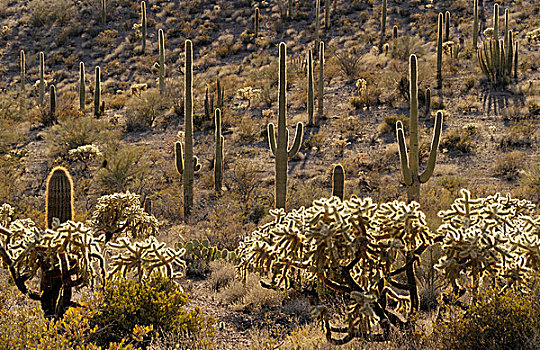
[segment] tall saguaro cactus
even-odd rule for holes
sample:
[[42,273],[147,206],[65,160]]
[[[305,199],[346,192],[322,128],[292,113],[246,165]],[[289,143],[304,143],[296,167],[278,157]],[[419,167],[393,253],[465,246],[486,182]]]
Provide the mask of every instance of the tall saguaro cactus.
[[221,120],[221,113],[220,109],[215,109],[215,149],[214,172],[214,181],[215,189],[216,193],[220,194],[222,189],[223,176],[224,160],[224,136],[222,135]]
[[315,55],[318,56],[318,48],[320,40],[320,0],[316,0],[315,20],[315,45],[314,43],[315,51]]
[[307,58],[307,101],[308,121],[308,125],[312,126],[315,124],[314,119],[314,99],[313,76],[313,57],[312,50],[308,49],[307,55],[306,60]]
[[442,58],[443,36],[443,14],[439,12],[438,19],[437,44],[437,89],[441,89],[442,87]]
[[396,25],[393,26],[392,39],[393,43],[392,48],[392,56],[393,58],[397,57],[398,39],[398,26]]
[[268,123],[268,136],[270,148],[275,157],[275,208],[286,208],[287,180],[287,176],[288,160],[297,154],[301,146],[303,134],[303,125],[301,122],[297,124],[296,131],[293,143],[290,149],[288,149],[288,133],[286,119],[287,106],[286,91],[286,44],[282,42],[279,47],[279,90],[278,94],[279,110],[277,132],[277,139],[276,141],[275,127],[273,123]]
[[57,104],[56,99],[56,89],[54,85],[50,85],[49,98],[49,120],[52,125],[56,122],[56,108]]
[[159,89],[161,95],[165,92],[165,45],[164,33],[162,29],[159,29],[158,33],[159,49]]
[[55,167],[50,173],[46,181],[46,227],[51,229],[54,217],[62,223],[72,219],[73,215],[73,181],[68,171],[63,167]]
[[444,39],[443,41],[445,42],[450,40],[450,19],[451,15],[449,11],[446,11],[444,17]]
[[101,19],[102,25],[105,25],[106,23],[106,0],[101,0]]
[[44,53],[40,51],[39,56],[39,78],[40,76],[39,85],[39,100],[40,106],[43,106],[44,102],[45,90],[45,77],[44,79],[45,62]]
[[255,7],[254,24],[254,34],[255,38],[257,38],[259,34],[259,26],[260,12],[258,7]]
[[411,54],[409,63],[410,97],[409,143],[409,155],[407,155],[407,150],[402,123],[398,121],[396,127],[397,136],[399,148],[401,167],[402,172],[407,189],[408,202],[415,201],[419,201],[420,193],[420,184],[427,182],[433,174],[437,155],[442,128],[443,117],[442,112],[438,112],[436,117],[433,137],[427,166],[423,173],[419,174],[419,151],[418,128],[418,86],[417,79],[418,75],[417,62],[417,57]]
[[86,100],[85,97],[85,66],[83,62],[80,62],[79,67],[79,95],[80,109],[84,114]]
[[330,0],[325,0],[325,29],[329,29],[330,27]]
[[25,91],[26,71],[26,67],[25,54],[24,50],[20,50],[20,57],[19,64],[20,70],[21,88],[23,92]]
[[473,49],[476,50],[478,46],[479,23],[478,20],[478,0],[474,0],[473,7],[473,34],[472,32],[473,40]]
[[325,53],[325,44],[321,40],[319,47],[319,66],[318,89],[318,111],[317,115],[319,120],[324,117],[324,75]]
[[185,110],[184,115],[185,122],[184,127],[184,167],[183,171],[184,201],[184,217],[186,221],[189,218],[193,204],[193,189],[195,164],[193,153],[193,68],[193,49],[191,40],[185,40],[185,67],[184,102],[184,106]]
[[340,163],[333,168],[332,181],[333,185],[332,190],[332,196],[338,197],[342,202],[344,199],[344,189],[345,175],[343,166]]
[[146,6],[146,2],[142,0],[141,5],[141,22],[142,42],[142,53],[144,54],[146,50],[147,27],[147,21]]
[[385,38],[386,27],[387,11],[387,0],[383,0],[382,3],[382,8],[380,21],[381,29],[379,45],[379,53],[380,51],[381,53]]
[[100,115],[101,95],[101,70],[99,66],[96,66],[95,71],[95,79],[94,100],[94,115],[97,117],[101,116]]

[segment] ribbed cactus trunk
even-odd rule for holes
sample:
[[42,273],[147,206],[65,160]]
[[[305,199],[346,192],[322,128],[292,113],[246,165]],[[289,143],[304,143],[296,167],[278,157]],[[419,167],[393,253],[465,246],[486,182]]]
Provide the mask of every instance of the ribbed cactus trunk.
[[217,194],[221,194],[223,179],[224,157],[224,138],[222,134],[221,121],[221,113],[220,109],[216,109],[215,114],[215,149],[214,172],[214,180],[215,190]]
[[393,58],[397,57],[398,38],[398,27],[399,26],[395,25],[393,27],[392,39],[393,43],[392,52],[392,56]]
[[101,0],[101,19],[102,25],[105,25],[106,23],[106,0]]
[[437,89],[442,89],[442,58],[443,36],[443,14],[439,12],[438,19],[437,44],[437,59],[436,57],[437,63]]
[[509,13],[508,9],[505,9],[504,16],[505,17],[504,22],[504,38],[505,48],[506,50],[509,46]]
[[260,14],[259,9],[258,7],[255,8],[254,23],[254,32],[255,38],[257,38],[259,34],[259,18]]
[[315,55],[318,56],[318,50],[320,39],[320,0],[316,0],[315,19],[315,44],[314,42]]
[[443,41],[445,42],[450,40],[450,12],[448,11],[445,12],[444,21],[444,39]]
[[332,196],[338,197],[342,202],[344,199],[344,191],[345,175],[343,165],[339,164],[334,167],[333,172],[332,181],[333,185],[332,190]]
[[164,94],[165,90],[165,73],[166,75],[165,68],[165,44],[164,33],[162,29],[159,29],[158,33],[159,51],[159,88],[160,94]]
[[442,129],[442,112],[438,112],[436,117],[433,137],[427,166],[423,173],[419,175],[419,153],[418,130],[418,85],[417,80],[418,74],[417,59],[415,55],[411,55],[409,64],[410,98],[409,140],[409,155],[407,155],[407,149],[405,142],[403,127],[402,123],[398,121],[396,128],[402,172],[407,189],[408,202],[419,201],[420,195],[420,184],[427,182],[432,175],[434,170],[439,142]]
[[287,183],[287,174],[288,160],[298,153],[301,145],[303,133],[303,123],[298,123],[296,127],[296,132],[292,147],[288,151],[288,132],[286,122],[287,101],[286,96],[286,44],[282,42],[279,47],[279,90],[278,94],[279,108],[277,138],[276,142],[275,128],[273,123],[268,124],[268,135],[270,148],[275,157],[275,207],[286,209]]
[[428,87],[426,90],[425,97],[425,118],[427,118],[430,116],[431,102],[431,91]]
[[318,90],[318,111],[317,115],[319,120],[324,117],[324,76],[325,54],[325,44],[321,40],[319,48],[319,67]]
[[21,85],[21,89],[24,93],[25,89],[26,73],[26,71],[25,52],[23,51],[25,50],[20,50],[20,58],[19,63],[20,73]]
[[55,167],[50,173],[46,181],[46,227],[51,229],[54,218],[58,219],[60,223],[62,223],[72,219],[73,215],[73,181],[68,171],[62,167]]
[[499,5],[497,4],[494,5],[493,20],[493,40],[498,41],[499,37]]
[[79,67],[79,100],[80,108],[79,108],[84,114],[86,101],[85,96],[85,66],[83,62],[80,62]]
[[56,108],[57,104],[56,93],[56,89],[54,85],[50,85],[49,100],[49,122],[53,125],[56,121]]
[[39,75],[40,79],[39,86],[39,102],[40,106],[43,106],[44,102],[45,92],[45,82],[44,77],[45,63],[44,53],[40,51],[39,56]]
[[330,0],[325,0],[325,29],[329,29],[330,27]]
[[143,54],[145,53],[146,49],[147,29],[147,21],[146,6],[146,2],[142,0],[141,5],[141,22],[142,42],[142,48],[141,50]]
[[310,48],[307,53],[307,57],[306,57],[308,65],[307,74],[307,101],[308,121],[308,125],[312,126],[315,124],[314,117],[314,98],[313,75],[313,56],[312,51]]
[[478,18],[478,0],[474,0],[473,7],[473,30],[472,34],[473,38],[473,49],[476,50],[478,46],[479,23]]
[[99,66],[98,65],[95,69],[95,78],[94,99],[94,116],[98,117],[100,116],[101,94],[101,70]]
[[184,130],[184,140],[185,144],[184,151],[184,172],[183,176],[184,196],[184,217],[186,222],[190,215],[193,204],[194,163],[193,160],[193,90],[193,50],[191,40],[186,40],[185,45],[185,80],[184,89],[185,87],[184,102],[185,110],[184,117],[185,121]]
[[518,78],[518,42],[517,39],[514,45],[514,58],[513,62],[514,66],[514,72],[513,76],[516,82],[517,82]]
[[293,16],[293,0],[288,0],[288,19],[291,19]]
[[387,10],[387,0],[383,0],[382,3],[382,7],[380,21],[381,30],[380,34],[379,47],[379,52],[382,52],[382,48],[384,44],[386,28]]

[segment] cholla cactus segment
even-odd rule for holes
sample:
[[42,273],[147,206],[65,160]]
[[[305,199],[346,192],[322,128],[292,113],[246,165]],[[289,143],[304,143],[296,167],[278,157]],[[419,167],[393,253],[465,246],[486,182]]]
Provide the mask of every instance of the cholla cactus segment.
[[13,218],[14,212],[14,208],[5,202],[4,204],[0,205],[0,226],[7,227],[12,220]]
[[[418,203],[391,202],[378,205],[369,198],[361,199],[354,196],[343,202],[338,197],[324,198],[314,201],[311,207],[286,212],[280,208],[269,211],[274,220],[258,229],[241,242],[238,249],[239,262],[238,268],[241,275],[245,275],[247,271],[256,271],[267,275],[275,287],[287,288],[300,280],[326,286],[338,292],[350,295],[352,302],[348,311],[348,322],[354,326],[347,329],[349,336],[372,337],[371,327],[378,322],[384,330],[390,323],[397,325],[403,322],[396,318],[388,319],[385,300],[389,298],[396,301],[400,309],[391,312],[413,312],[417,307],[417,289],[394,281],[395,276],[412,271],[414,277],[414,264],[421,254],[436,238],[427,226],[424,214],[420,211]],[[407,256],[405,266],[397,266],[398,256]],[[327,332],[331,334],[330,327],[328,323]],[[397,292],[395,288],[406,292]]]
[[182,259],[186,249],[176,250],[166,246],[166,244],[157,240],[154,236],[150,236],[146,240],[138,242],[131,242],[128,238],[124,237],[120,238],[116,243],[109,243],[109,247],[113,250],[113,255],[111,259],[111,276],[120,273],[123,277],[132,272],[136,272],[139,279],[150,276],[155,271],[160,275],[172,278],[181,276],[183,274],[179,271],[175,271],[175,266],[185,267],[185,263]]
[[472,278],[473,288],[477,287],[484,277],[494,278],[510,286],[540,267],[540,218],[533,218],[535,207],[531,202],[502,196],[498,194],[482,198],[472,199],[469,191],[461,190],[461,197],[455,200],[450,209],[439,213],[443,221],[438,231],[444,237],[442,250],[444,255],[439,262],[438,268],[442,270],[452,284],[457,285],[461,275],[467,275]]
[[96,233],[105,235],[105,241],[107,242],[116,237],[130,235],[133,237],[144,237],[157,234],[159,226],[158,220],[152,215],[147,214],[141,206],[139,195],[128,192],[126,193],[117,193],[100,197],[95,210],[92,214],[90,221],[92,227]]

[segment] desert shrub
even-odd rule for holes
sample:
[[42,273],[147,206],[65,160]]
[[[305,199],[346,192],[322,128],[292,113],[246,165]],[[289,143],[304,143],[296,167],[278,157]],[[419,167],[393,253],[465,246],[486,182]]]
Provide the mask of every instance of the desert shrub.
[[469,153],[473,151],[475,147],[475,143],[474,136],[477,135],[477,129],[473,127],[468,127],[466,126],[460,129],[451,129],[446,132],[443,137],[441,143],[441,147],[450,151],[458,151],[464,153]]
[[47,154],[52,157],[63,157],[67,156],[70,150],[75,149],[81,146],[93,144],[100,145],[104,144],[116,137],[115,133],[111,130],[108,123],[102,120],[98,120],[92,117],[83,117],[75,119],[67,119],[52,127],[43,135],[46,142]]
[[537,202],[540,200],[540,159],[537,158],[535,161],[529,163],[525,168],[521,175],[520,182],[520,192],[525,196]]
[[494,174],[507,180],[512,180],[517,177],[519,172],[523,165],[525,158],[525,153],[518,151],[515,151],[499,156],[493,167]]
[[498,148],[504,151],[512,149],[517,148],[531,147],[534,141],[534,136],[536,129],[532,122],[524,122],[522,123],[516,123],[510,127],[499,141]]
[[187,295],[177,283],[170,279],[159,277],[153,277],[140,282],[124,279],[106,284],[103,291],[97,313],[92,319],[91,325],[99,327],[96,336],[96,342],[100,344],[106,344],[113,341],[118,341],[125,337],[129,337],[135,326],[152,327],[155,336],[167,332],[173,332],[182,335],[185,343],[193,342],[193,346],[200,342],[210,342],[214,332],[212,318],[204,316],[199,308],[189,310],[185,308],[189,301]]
[[444,323],[440,322],[435,327],[436,342],[443,349],[502,349],[538,349],[540,345],[540,302],[536,294],[526,294],[516,291],[509,290],[502,293],[497,290],[491,289],[476,295],[476,302],[468,304],[468,310],[464,313],[457,313],[456,317],[449,322]]
[[56,22],[63,24],[67,23],[70,18],[72,18],[74,13],[71,1],[67,0],[33,0],[28,3],[28,11],[30,15],[30,21],[33,26],[39,27],[52,24]]
[[167,108],[166,99],[160,94],[158,90],[153,89],[151,90],[145,91],[139,96],[135,95],[127,102],[126,107],[127,111],[126,118],[126,129],[128,132],[132,131],[143,130],[151,127],[157,118],[163,115]]
[[23,98],[19,95],[15,89],[9,89],[0,91],[0,114],[4,120],[7,119],[19,121],[25,117],[26,115],[28,104],[27,100]]
[[361,60],[362,56],[358,54],[359,53],[354,49],[350,51],[342,51],[336,52],[336,59],[340,69],[344,77],[351,80],[357,78],[360,71],[361,65]]
[[4,154],[5,153],[9,150],[11,146],[24,140],[24,136],[22,136],[19,132],[7,130],[3,129],[5,130],[0,130],[0,154]]
[[145,163],[141,161],[144,152],[143,148],[130,146],[118,146],[109,146],[104,156],[104,166],[97,174],[96,179],[103,192],[109,193],[116,192],[125,192],[131,189],[132,191],[142,185],[142,181],[146,172],[148,169]]
[[402,114],[398,116],[397,114],[394,114],[389,116],[385,116],[384,119],[379,125],[377,129],[380,134],[386,134],[395,135],[396,131],[396,125],[397,121],[401,121],[404,125],[408,125],[409,123],[409,118],[406,116]]

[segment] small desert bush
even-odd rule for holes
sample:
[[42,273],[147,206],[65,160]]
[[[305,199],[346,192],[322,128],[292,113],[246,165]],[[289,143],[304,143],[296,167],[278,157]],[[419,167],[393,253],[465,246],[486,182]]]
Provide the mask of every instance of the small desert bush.
[[536,129],[532,122],[524,122],[522,123],[516,123],[510,127],[499,141],[498,148],[504,151],[510,150],[516,148],[520,148],[531,147],[534,141]]
[[209,263],[211,274],[209,278],[210,285],[213,290],[218,291],[226,287],[234,280],[236,271],[234,265],[229,262],[222,260],[217,260]]
[[70,19],[74,17],[75,12],[72,6],[72,2],[68,0],[33,0],[28,3],[28,12],[30,15],[30,21],[33,26],[39,27],[55,23],[62,24],[66,24]]
[[383,121],[379,124],[378,129],[379,134],[384,134],[395,135],[396,131],[396,125],[397,121],[401,121],[404,125],[408,125],[409,123],[409,118],[406,116],[402,114],[398,116],[397,114],[394,114],[389,116],[385,116]]
[[96,336],[96,342],[100,344],[107,344],[113,341],[119,341],[124,337],[129,337],[135,327],[152,327],[155,337],[160,334],[173,332],[183,337],[184,342],[192,341],[194,346],[201,341],[210,343],[214,333],[212,318],[204,316],[198,307],[187,311],[185,307],[189,301],[187,295],[177,283],[167,278],[154,277],[140,282],[124,279],[109,283],[105,286],[96,315],[92,319],[92,325],[99,327]]
[[526,158],[525,154],[520,151],[512,151],[512,152],[499,156],[495,162],[493,169],[495,174],[496,175],[505,179],[509,181],[514,179],[518,176],[519,172],[523,165]]
[[245,281],[235,279],[230,282],[220,293],[221,298],[226,304],[231,305],[233,309],[239,310],[256,312],[264,308],[276,307],[280,305],[284,298],[284,294],[272,289],[268,289],[261,286],[261,277],[257,274],[253,274],[249,273],[246,277]]
[[520,186],[519,191],[525,198],[529,198],[537,203],[540,199],[540,157],[537,157],[535,160],[525,165],[520,180]]
[[85,145],[96,144],[104,144],[116,137],[115,133],[111,130],[108,123],[102,120],[98,120],[92,117],[83,117],[75,119],[67,119],[52,127],[43,135],[46,142],[47,154],[52,157],[63,157],[67,156],[69,151]]
[[130,146],[109,146],[104,155],[104,161],[102,169],[97,174],[96,180],[104,193],[125,192],[128,190],[136,191],[137,187],[141,186],[144,176],[148,169],[145,163],[141,161],[144,152],[143,148]]
[[459,313],[446,322],[439,322],[435,327],[434,336],[437,344],[443,349],[468,349],[473,350],[478,349],[538,349],[540,345],[540,302],[536,293],[528,294],[510,290],[503,292],[499,290],[492,289],[479,293],[476,297],[476,302],[469,304],[466,312]]
[[140,96],[136,95],[132,96],[126,105],[127,112],[126,119],[126,129],[128,132],[149,129],[158,117],[162,116],[167,109],[167,105],[166,98],[161,95],[158,90],[152,89],[141,93]]
[[463,153],[470,153],[474,151],[475,145],[475,141],[474,139],[478,132],[476,128],[472,126],[455,129],[451,129],[446,132],[443,137],[441,143],[441,147],[449,151],[453,152],[457,151]]

